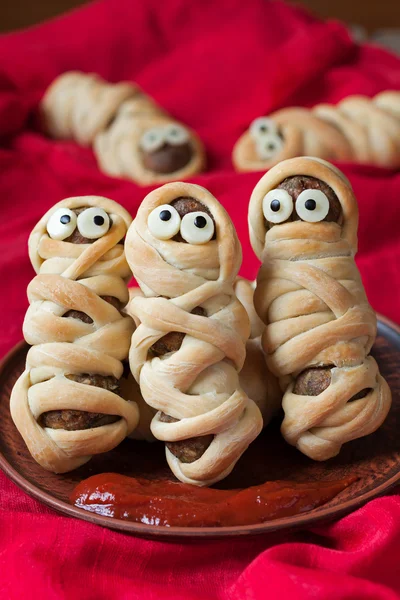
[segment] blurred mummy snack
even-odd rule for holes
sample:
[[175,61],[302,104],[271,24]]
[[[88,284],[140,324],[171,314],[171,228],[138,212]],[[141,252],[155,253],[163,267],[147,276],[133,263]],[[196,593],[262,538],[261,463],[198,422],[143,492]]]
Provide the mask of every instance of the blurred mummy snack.
[[285,161],[273,168],[259,181],[252,194],[249,207],[249,224],[251,244],[256,254],[263,263],[258,275],[254,301],[257,313],[267,326],[261,337],[269,368],[278,377],[284,390],[283,405],[285,416],[282,426],[282,433],[286,440],[314,460],[325,460],[338,454],[344,443],[375,431],[383,423],[391,404],[391,393],[374,360],[369,354],[376,335],[376,316],[369,304],[354,259],[357,247],[358,210],[355,197],[348,181],[340,171],[323,160],[305,157]]
[[387,112],[392,114],[400,120],[400,91],[385,91],[378,94],[374,99],[374,103],[380,108]]
[[245,358],[245,344],[249,334],[249,321],[245,310],[235,296],[233,285],[241,260],[241,248],[229,216],[213,196],[204,188],[179,182],[168,184],[150,193],[144,200],[128,233],[126,241],[126,257],[145,297],[136,296],[131,300],[128,310],[138,324],[131,343],[130,366],[146,402],[158,411],[152,422],[151,429],[156,438],[165,442],[167,460],[173,472],[180,481],[200,486],[210,485],[229,475],[242,454],[262,429],[262,417],[256,405],[241,388],[238,375]]
[[113,123],[96,138],[94,146],[101,168],[111,175],[120,176],[130,178],[144,185],[155,183],[161,183],[175,179],[182,179],[198,173],[203,169],[205,161],[203,147],[198,137],[192,130],[173,120],[170,116],[163,112],[147,97],[143,93],[125,102],[120,108]]
[[127,281],[131,273],[125,258],[123,240],[131,221],[129,214],[118,204],[104,197],[86,196],[65,199],[48,211],[35,227],[29,239],[29,255],[37,275],[28,286],[28,298],[30,303],[23,326],[24,337],[32,347],[28,352],[25,370],[13,388],[10,405],[11,415],[33,458],[45,469],[59,473],[70,471],[87,462],[92,455],[108,451],[120,443],[136,427],[139,418],[137,404],[121,393],[128,387],[123,377],[123,361],[127,359],[134,322],[121,311],[128,301]]
[[239,301],[243,304],[250,319],[251,329],[250,337],[246,344],[246,357],[244,365],[240,373],[240,382],[243,389],[246,393],[258,406],[262,414],[264,427],[270,422],[271,418],[277,414],[281,406],[282,394],[277,379],[270,371],[267,367],[264,354],[261,343],[261,336],[265,328],[264,324],[258,316],[254,307],[254,296],[255,282],[251,282],[238,276],[234,285],[234,290]]
[[311,109],[295,107],[278,110],[269,116],[255,119],[248,129],[235,144],[232,157],[235,168],[239,171],[265,170],[288,158],[305,155],[314,156],[329,160],[341,160],[375,164],[380,166],[393,167],[400,167],[400,92],[388,92],[380,93],[373,99],[362,96],[351,96],[343,100],[337,105],[320,104]]
[[203,146],[199,138],[191,129],[176,121],[161,108],[135,84],[127,82],[116,84],[109,84],[96,75],[77,72],[68,72],[57,78],[46,92],[41,102],[40,109],[43,127],[48,134],[57,139],[73,139],[83,145],[92,145],[101,169],[109,175],[129,178],[143,185],[188,177],[202,170],[205,163],[205,156]]
[[124,101],[138,93],[138,87],[128,82],[124,82],[117,84],[109,84],[95,74],[87,74],[75,71],[71,71],[58,76],[47,90],[40,104],[40,109],[43,127],[47,134],[56,139],[72,139],[84,146],[92,145],[97,134],[109,125],[119,107]]

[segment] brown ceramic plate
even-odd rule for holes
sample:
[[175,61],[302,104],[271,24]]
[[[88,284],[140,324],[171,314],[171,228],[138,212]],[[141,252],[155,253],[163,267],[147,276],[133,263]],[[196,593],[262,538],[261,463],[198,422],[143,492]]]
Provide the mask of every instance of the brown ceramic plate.
[[234,471],[220,486],[224,488],[245,487],[262,483],[268,480],[284,479],[310,481],[339,479],[350,474],[359,476],[359,480],[326,504],[307,513],[250,526],[214,528],[157,527],[100,516],[69,505],[68,498],[74,486],[83,479],[98,473],[113,472],[134,476],[170,477],[165,461],[163,444],[127,440],[110,453],[95,457],[86,465],[71,473],[58,475],[47,472],[33,461],[11,420],[9,412],[9,400],[12,386],[23,369],[28,345],[21,342],[5,358],[0,367],[0,467],[13,481],[30,495],[49,506],[67,515],[133,534],[149,537],[215,538],[219,537],[258,534],[284,529],[300,528],[343,516],[375,497],[388,492],[391,487],[400,482],[400,437],[397,432],[400,419],[400,328],[385,318],[379,317],[378,336],[373,351],[383,374],[387,379],[393,394],[393,404],[390,414],[381,429],[366,438],[356,440],[344,446],[339,456],[324,463],[315,463],[284,442],[279,433],[279,422],[270,424],[242,457]]

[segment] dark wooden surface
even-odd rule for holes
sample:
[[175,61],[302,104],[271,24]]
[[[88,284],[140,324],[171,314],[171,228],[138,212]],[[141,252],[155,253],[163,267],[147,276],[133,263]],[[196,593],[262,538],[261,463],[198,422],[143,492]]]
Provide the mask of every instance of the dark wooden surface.
[[248,527],[212,529],[160,528],[110,519],[91,514],[69,505],[68,498],[75,485],[84,478],[98,473],[111,471],[128,475],[167,478],[171,476],[165,460],[163,444],[127,440],[112,452],[94,457],[88,464],[69,474],[57,475],[44,471],[30,456],[22,439],[12,423],[9,412],[9,399],[12,386],[23,369],[26,351],[26,344],[20,344],[5,360],[0,369],[0,467],[21,487],[30,494],[59,511],[106,526],[145,536],[151,535],[180,537],[219,537],[229,535],[246,535],[282,529],[303,527],[322,520],[332,519],[352,510],[373,497],[388,490],[400,477],[400,437],[397,432],[400,419],[400,371],[399,367],[400,333],[395,325],[380,321],[378,337],[373,352],[392,390],[393,402],[390,414],[382,428],[370,436],[344,445],[339,456],[324,463],[315,463],[284,442],[279,433],[279,422],[270,424],[242,457],[234,471],[219,487],[225,488],[244,487],[270,480],[285,479],[304,481],[339,479],[350,474],[356,474],[361,478],[329,503],[306,514],[282,519]]
[[[384,27],[400,27],[400,3],[396,0],[354,0],[350,2],[346,0],[298,0],[295,4],[306,6],[316,14],[324,18],[333,18],[342,20],[347,23],[361,25],[371,32]],[[88,0],[15,0],[11,1],[3,0],[0,4],[0,31],[5,32],[26,27],[61,14],[78,6],[88,3]]]

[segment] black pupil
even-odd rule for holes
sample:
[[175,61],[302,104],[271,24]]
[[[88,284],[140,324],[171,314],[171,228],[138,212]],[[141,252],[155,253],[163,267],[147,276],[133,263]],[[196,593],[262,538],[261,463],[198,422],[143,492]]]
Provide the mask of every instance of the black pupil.
[[275,199],[276,200],[272,200],[270,207],[273,212],[278,212],[280,209],[280,201]]
[[307,210],[311,210],[311,211],[315,210],[316,206],[316,204],[315,200],[311,199],[310,199],[305,202],[305,207]]
[[68,215],[62,215],[60,219],[60,222],[63,224],[67,224],[71,221],[71,217]]
[[201,216],[197,216],[196,218],[195,216],[194,225],[198,228],[203,228],[207,225],[207,221],[205,217]]
[[269,143],[268,145],[268,149],[270,150],[274,150],[275,149],[275,145],[273,143]]
[[159,216],[162,221],[169,221],[171,218],[171,212],[168,210],[162,210]]
[[260,126],[260,131],[262,132],[266,132],[267,130],[266,126],[265,125],[261,125],[263,126]]
[[104,223],[104,217],[100,216],[101,215],[96,215],[93,220],[96,226],[102,226]]

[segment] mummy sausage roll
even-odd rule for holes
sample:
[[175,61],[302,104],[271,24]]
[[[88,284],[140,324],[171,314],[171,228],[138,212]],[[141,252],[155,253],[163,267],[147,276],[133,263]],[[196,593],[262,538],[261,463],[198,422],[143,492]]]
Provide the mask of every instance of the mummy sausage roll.
[[231,220],[217,200],[205,188],[180,182],[168,184],[150,193],[144,200],[128,233],[126,241],[126,257],[145,297],[135,296],[127,309],[139,325],[131,339],[130,366],[146,402],[158,411],[152,422],[151,429],[156,438],[166,442],[166,456],[170,467],[177,478],[184,482],[200,486],[210,485],[228,475],[242,454],[262,429],[262,417],[256,405],[240,387],[239,374],[245,360],[245,345],[250,329],[247,313],[234,294],[233,284],[241,262],[241,249]]
[[24,337],[32,347],[28,352],[25,371],[17,381],[12,392],[10,407],[13,420],[34,459],[45,469],[59,473],[70,471],[87,462],[91,456],[112,449],[134,430],[139,420],[137,404],[126,397],[121,397],[121,389],[126,387],[123,378],[123,361],[127,359],[134,322],[120,311],[128,301],[127,281],[131,274],[125,258],[123,240],[131,221],[129,214],[118,204],[108,199],[95,196],[67,198],[49,210],[35,227],[29,239],[29,255],[37,275],[28,286],[28,297],[30,304],[23,326]]
[[304,155],[315,156],[329,160],[341,160],[375,164],[379,166],[396,168],[400,166],[400,92],[389,91],[383,92],[372,99],[362,96],[349,96],[335,106],[326,104],[317,105],[311,110],[297,107],[280,109],[268,117],[256,118],[235,145],[232,157],[235,168],[240,171],[265,170],[285,159]]
[[376,316],[369,304],[354,259],[357,247],[358,208],[351,186],[342,173],[323,160],[304,157],[285,161],[272,169],[259,181],[252,194],[249,209],[249,224],[251,244],[256,254],[263,263],[258,275],[255,296],[255,309],[266,325],[262,340],[269,368],[278,377],[284,390],[283,405],[285,416],[282,426],[282,433],[286,440],[314,460],[324,460],[337,455],[344,443],[375,431],[383,423],[391,404],[391,393],[374,360],[369,354],[376,335]]
[[244,365],[240,373],[240,382],[243,389],[246,393],[258,406],[262,414],[264,427],[270,422],[271,418],[277,414],[281,406],[282,394],[276,377],[271,373],[267,367],[261,341],[261,336],[265,328],[264,324],[258,316],[254,307],[254,296],[255,282],[251,282],[246,279],[239,277],[235,280],[234,290],[239,300],[245,308],[250,320],[251,328],[250,337],[246,344],[246,357]]
[[96,75],[77,72],[68,72],[57,78],[45,93],[40,105],[43,127],[48,134],[57,139],[73,139],[82,145],[93,146],[99,165],[104,172],[113,176],[130,178],[143,185],[189,177],[203,169],[205,161],[203,145],[196,134],[187,127],[178,122],[165,112],[135,84],[127,82],[116,84],[109,84]]

